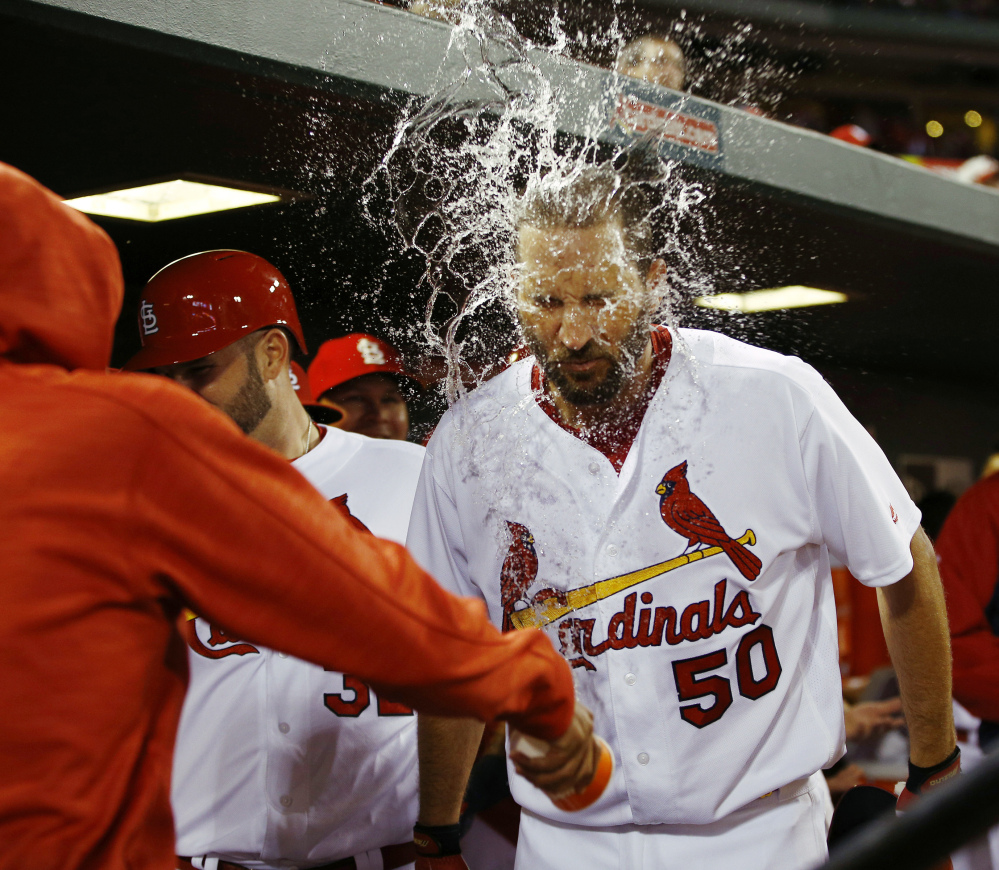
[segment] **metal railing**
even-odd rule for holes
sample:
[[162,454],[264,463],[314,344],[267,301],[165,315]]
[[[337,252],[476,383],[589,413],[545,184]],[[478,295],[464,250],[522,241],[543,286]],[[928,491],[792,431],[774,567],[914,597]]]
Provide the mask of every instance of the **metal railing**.
[[871,823],[843,842],[824,867],[828,870],[927,870],[999,822],[999,753],[993,752],[971,770],[947,785],[921,799],[904,816]]

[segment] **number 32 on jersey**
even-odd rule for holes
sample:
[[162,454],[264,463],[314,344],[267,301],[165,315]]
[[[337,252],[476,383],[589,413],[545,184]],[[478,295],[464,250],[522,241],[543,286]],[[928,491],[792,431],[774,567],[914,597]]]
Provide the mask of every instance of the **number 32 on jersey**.
[[[371,705],[372,690],[358,678],[342,673],[343,690],[339,692],[324,693],[324,705],[337,716],[349,718],[357,718]],[[378,716],[411,716],[415,713],[408,706],[377,697],[376,700]]]

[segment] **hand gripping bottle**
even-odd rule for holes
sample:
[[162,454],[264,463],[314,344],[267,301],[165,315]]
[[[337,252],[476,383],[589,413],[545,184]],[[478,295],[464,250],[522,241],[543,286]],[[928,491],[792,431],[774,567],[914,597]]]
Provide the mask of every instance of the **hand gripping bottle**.
[[[592,780],[583,791],[562,796],[550,798],[556,807],[568,812],[580,811],[590,806],[600,798],[611,778],[614,767],[613,755],[608,745],[603,739],[596,737],[600,752]],[[547,744],[543,741],[518,732],[511,736],[511,752],[516,752],[531,758],[541,757],[547,752]]]

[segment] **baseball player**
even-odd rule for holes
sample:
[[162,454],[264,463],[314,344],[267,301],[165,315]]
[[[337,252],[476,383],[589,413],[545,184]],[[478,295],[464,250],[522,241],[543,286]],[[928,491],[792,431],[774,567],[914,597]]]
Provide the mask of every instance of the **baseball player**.
[[[169,787],[173,742],[187,678],[187,655],[176,623],[186,605],[249,646],[265,644],[370,682],[378,696],[444,713],[506,719],[553,744],[552,753],[592,757],[588,714],[574,702],[569,669],[537,633],[503,638],[487,621],[479,606],[450,597],[398,545],[361,532],[281,458],[245,436],[217,410],[164,378],[105,372],[124,289],[115,247],[100,229],[27,176],[0,163],[0,512],[0,708],[0,869],[169,870],[175,866]],[[143,314],[151,336],[159,324],[155,306]],[[303,425],[296,443],[313,442]]]
[[336,424],[339,428],[376,438],[406,440],[409,432],[409,414],[407,397],[420,389],[420,383],[407,372],[397,351],[385,341],[366,333],[356,333],[323,342],[308,368],[308,379],[319,404],[328,404],[343,412],[344,418]]
[[[411,833],[416,814],[416,724],[412,709],[380,697],[357,679],[247,643],[200,617],[185,622],[191,677],[177,738],[172,795],[180,867],[202,867],[206,858],[216,858],[234,866],[280,870],[290,862],[304,868],[329,865],[394,868],[410,864],[414,857]],[[417,445],[375,440],[312,422],[290,380],[290,354],[307,350],[289,285],[279,270],[257,255],[236,251],[209,251],[179,259],[156,274],[143,290],[139,309],[157,312],[156,330],[146,336],[143,316],[138,319],[144,346],[126,368],[152,370],[189,387],[231,415],[254,438],[282,455],[360,530],[403,543],[424,450]],[[191,329],[205,310],[215,312],[209,328]]]
[[[540,626],[572,666],[579,698],[594,712],[594,730],[609,739],[616,760],[614,776],[602,798],[576,814],[563,812],[520,774],[540,772],[531,758],[512,753],[511,791],[523,808],[517,868],[650,868],[695,866],[709,870],[794,870],[814,865],[825,856],[824,815],[809,778],[843,754],[844,728],[830,554],[881,593],[886,634],[898,675],[911,741],[910,793],[949,776],[958,766],[949,697],[950,662],[944,605],[931,546],[919,527],[919,515],[881,451],[817,373],[804,363],[709,332],[652,326],[664,284],[665,264],[651,258],[642,190],[610,168],[592,167],[570,178],[544,179],[525,194],[516,217],[518,267],[515,303],[525,341],[533,355],[464,397],[445,415],[428,446],[408,538],[413,553],[450,590],[483,599],[496,626],[511,631]],[[453,823],[479,725],[420,716],[420,824],[432,833]],[[453,849],[449,859],[430,859],[423,867],[463,866]]]

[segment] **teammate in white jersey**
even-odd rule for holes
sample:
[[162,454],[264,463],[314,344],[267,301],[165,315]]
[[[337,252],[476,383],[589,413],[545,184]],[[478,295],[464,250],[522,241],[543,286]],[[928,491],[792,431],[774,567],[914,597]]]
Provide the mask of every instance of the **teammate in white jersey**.
[[[647,211],[637,188],[611,169],[591,167],[573,179],[544,180],[524,196],[517,219],[517,314],[532,355],[460,400],[443,418],[428,446],[407,543],[416,557],[451,591],[484,599],[494,624],[507,630],[541,627],[574,667],[577,695],[594,713],[594,729],[614,748],[615,774],[601,800],[578,813],[565,813],[511,769],[511,789],[523,810],[516,866],[522,870],[697,867],[701,870],[801,870],[825,856],[824,818],[808,778],[843,754],[844,729],[830,555],[845,563],[861,582],[879,588],[888,644],[897,671],[911,740],[911,790],[958,767],[950,702],[950,660],[944,604],[931,546],[919,526],[919,515],[880,449],[813,369],[801,362],[709,332],[654,327],[666,266],[650,257],[642,227]],[[443,830],[455,820],[471,751],[481,727],[468,721],[420,717],[421,826]],[[421,860],[417,867],[462,867],[459,856]],[[531,761],[514,753],[513,767],[537,773]]]
[[[223,629],[191,614],[184,627],[189,650],[190,682],[177,738],[172,789],[179,867],[315,868],[391,868],[412,865],[411,832],[416,813],[416,727],[411,708],[379,698],[360,681],[228,636]],[[424,449],[404,442],[375,440],[312,422],[297,397],[288,374],[292,347],[306,348],[289,286],[278,270],[258,256],[238,251],[209,251],[176,261],[156,274],[142,293],[139,324],[145,345],[127,367],[157,371],[191,388],[230,415],[248,434],[285,456],[316,488],[361,527],[378,536],[403,543]]]

